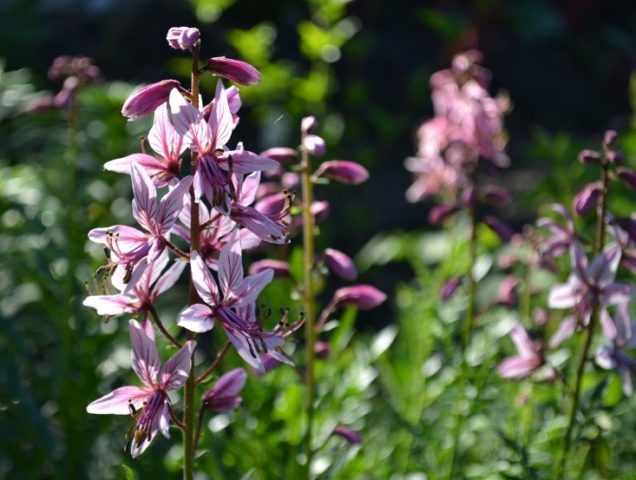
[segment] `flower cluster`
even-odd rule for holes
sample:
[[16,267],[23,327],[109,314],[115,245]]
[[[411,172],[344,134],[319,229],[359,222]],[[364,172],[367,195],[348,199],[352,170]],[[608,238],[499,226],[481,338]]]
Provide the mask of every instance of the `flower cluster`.
[[[265,214],[253,207],[262,172],[279,166],[278,161],[247,151],[239,141],[234,148],[229,147],[231,137],[239,121],[240,93],[236,86],[225,87],[221,78],[217,82],[214,98],[206,105],[199,106],[198,83],[187,91],[178,80],[168,79],[138,89],[129,96],[122,109],[122,114],[132,120],[153,114],[153,123],[142,151],[105,163],[105,169],[130,176],[133,190],[132,213],[139,227],[117,225],[91,230],[88,238],[104,247],[108,263],[102,268],[110,274],[110,292],[89,296],[83,303],[101,315],[141,315],[141,324],[131,319],[132,366],[144,385],[122,387],[91,403],[87,410],[91,413],[131,414],[136,422],[129,439],[130,452],[136,457],[146,449],[159,430],[167,438],[171,420],[178,428],[188,428],[175,419],[167,392],[181,389],[193,374],[194,334],[209,331],[217,320],[240,356],[257,371],[265,371],[262,358],[266,355],[289,362],[282,350],[284,331],[265,331],[254,307],[259,293],[273,278],[273,270],[268,268],[246,278],[243,273],[242,250],[265,242],[280,244],[288,242],[287,227],[283,220],[287,213],[274,210]],[[159,317],[154,305],[158,296],[176,284],[189,262],[192,290],[196,294],[178,317],[178,325],[191,332],[184,344],[170,333]],[[239,368],[223,376],[202,398],[202,410],[221,412],[237,407],[241,401],[238,394],[245,382],[245,372]],[[216,56],[194,71],[195,75],[208,73],[240,83],[253,84],[258,82],[259,72],[245,62]],[[198,61],[200,34],[196,28],[176,27],[167,32],[168,45],[180,50],[191,50]],[[153,323],[179,351],[161,368],[155,342]],[[190,154],[190,171],[185,175],[182,163],[187,150]],[[199,381],[212,372],[211,367]]]

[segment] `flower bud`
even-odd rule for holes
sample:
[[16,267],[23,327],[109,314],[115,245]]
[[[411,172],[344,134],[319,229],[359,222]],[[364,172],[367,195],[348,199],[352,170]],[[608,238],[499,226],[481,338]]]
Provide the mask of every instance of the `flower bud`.
[[535,324],[539,326],[544,326],[548,323],[549,319],[548,313],[546,309],[540,307],[536,307],[531,311],[531,316]]
[[239,84],[248,86],[260,83],[260,72],[254,67],[246,62],[221,56],[223,57],[215,57],[208,59],[204,70],[214,75],[222,77]]
[[186,51],[192,49],[200,39],[200,33],[197,28],[185,27],[171,27],[168,31],[166,38],[167,42],[173,49]]
[[330,160],[322,163],[318,169],[314,174],[314,176],[318,177],[322,176],[345,184],[356,185],[363,183],[368,179],[369,173],[366,168],[356,162],[343,160]]
[[171,90],[180,86],[180,82],[176,80],[170,79],[165,80],[142,87],[134,91],[126,100],[122,109],[122,115],[132,120],[143,117],[152,113],[160,106],[168,100]]
[[509,307],[514,307],[517,302],[516,298],[515,291],[519,283],[519,279],[513,275],[508,275],[502,282],[499,286],[498,291],[496,297],[496,303]]
[[636,243],[636,217],[632,216],[633,217],[622,217],[616,219],[617,224],[627,233],[632,241]]
[[321,221],[325,219],[329,216],[329,212],[330,210],[328,201],[313,201],[310,207],[311,214],[315,217],[316,221]]
[[348,427],[342,426],[338,426],[334,429],[332,434],[342,437],[346,442],[353,445],[361,443],[361,438],[360,434],[356,431]]
[[243,399],[238,394],[245,384],[247,376],[245,371],[241,368],[237,368],[226,373],[217,380],[212,388],[204,393],[202,397],[202,403],[204,408],[219,413],[229,412],[239,406]]
[[578,215],[584,215],[593,210],[597,203],[602,190],[602,182],[594,182],[585,186],[575,197],[573,203],[573,207]]
[[385,294],[373,286],[365,284],[356,285],[340,288],[334,293],[333,302],[339,305],[351,305],[363,310],[368,310],[376,307],[385,301],[387,297]]
[[616,173],[617,177],[629,188],[632,190],[636,190],[636,171],[630,168],[626,167],[616,167]]
[[506,202],[510,200],[510,194],[505,188],[493,185],[488,185],[483,188],[482,193],[483,198],[485,202],[495,205],[499,205]]
[[316,135],[311,134],[303,136],[302,142],[303,146],[307,151],[310,155],[318,157],[324,155],[326,151],[326,146],[325,142],[323,138]]
[[587,149],[585,149],[579,153],[578,160],[579,158],[580,163],[585,164],[596,164],[600,163],[601,159],[601,155],[599,152]]
[[353,281],[357,276],[357,270],[353,261],[348,255],[338,250],[330,248],[326,248],[323,254],[323,259],[326,266],[334,273],[343,279]]
[[467,187],[462,191],[460,200],[462,205],[466,206],[470,206],[474,205],[477,199],[477,196],[474,188],[472,187]]
[[300,182],[300,174],[293,172],[285,172],[281,177],[281,184],[285,189],[292,190],[298,186]]
[[297,159],[297,152],[295,149],[287,147],[272,147],[260,153],[259,156],[266,157],[274,160],[282,164],[287,165],[294,163]]
[[488,226],[503,242],[509,242],[514,235],[514,231],[507,225],[499,219],[493,216],[489,216],[484,218],[484,224]]
[[440,300],[444,301],[449,299],[457,290],[460,286],[462,282],[462,277],[455,277],[448,280],[442,287],[440,291]]
[[286,193],[282,192],[277,192],[277,193],[266,196],[259,201],[255,206],[256,210],[268,216],[275,216],[281,213],[287,206],[289,197]]
[[287,262],[278,260],[270,259],[264,259],[252,263],[249,270],[249,274],[254,275],[259,273],[265,270],[270,269],[274,272],[274,277],[285,277],[289,275],[289,266]]
[[617,139],[618,135],[618,133],[614,130],[607,130],[604,135],[603,143],[606,148],[609,148],[613,147]]
[[322,359],[328,358],[330,353],[330,348],[329,344],[323,341],[319,341],[315,344],[314,349],[314,351],[317,358]]
[[301,133],[304,135],[311,133],[316,129],[317,125],[318,124],[315,116],[307,116],[302,119],[301,124]]
[[437,225],[445,220],[458,211],[458,206],[451,204],[442,204],[440,205],[436,205],[429,210],[428,218],[429,222],[433,225]]
[[614,151],[608,151],[606,155],[607,158],[609,163],[612,164],[618,165],[623,163],[624,157],[622,152]]

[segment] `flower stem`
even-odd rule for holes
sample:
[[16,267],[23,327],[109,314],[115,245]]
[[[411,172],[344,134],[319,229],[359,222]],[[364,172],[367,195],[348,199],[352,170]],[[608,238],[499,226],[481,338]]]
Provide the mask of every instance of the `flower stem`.
[[302,205],[303,227],[303,262],[304,266],[303,281],[303,305],[305,316],[306,354],[305,380],[307,391],[305,408],[307,425],[306,432],[306,452],[305,475],[307,479],[311,479],[311,465],[313,457],[312,441],[314,414],[314,397],[315,393],[314,376],[314,348],[316,337],[314,322],[314,293],[312,277],[314,250],[314,219],[311,212],[312,194],[312,186],[310,176],[310,170],[311,164],[309,154],[305,148],[301,146],[301,177],[303,201]]
[[156,310],[153,305],[148,306],[148,310],[151,314],[155,325],[161,332],[175,347],[180,348],[183,346],[168,332],[163,324],[160,319]]
[[453,478],[459,450],[459,441],[466,414],[463,408],[463,402],[468,381],[468,377],[466,361],[466,351],[469,344],[475,319],[476,301],[476,282],[473,271],[477,255],[477,208],[476,201],[472,201],[469,207],[470,224],[469,249],[469,266],[467,274],[468,280],[468,302],[464,327],[462,334],[461,371],[456,414],[457,418],[455,428],[453,432],[453,440],[451,457],[448,475],[449,480]]
[[217,355],[214,361],[208,369],[196,379],[195,383],[198,385],[204,381],[218,366],[220,362],[228,351],[231,345],[231,341],[227,341],[223,348]]
[[[556,472],[556,478],[559,479],[563,478],[567,458],[572,441],[572,435],[576,420],[576,414],[578,410],[580,399],[582,380],[590,348],[599,319],[600,314],[598,294],[594,299],[594,305],[589,324],[586,330],[586,334],[583,347],[580,353],[577,366],[575,383],[569,420],[564,439],[563,450]],[[594,250],[595,254],[601,253],[604,245],[607,208],[607,199],[609,179],[609,164],[605,157],[602,166],[602,190],[599,202],[596,235]]]
[[[188,378],[185,385],[183,422],[184,426],[183,435],[184,454],[183,467],[183,480],[193,480],[194,454],[195,447],[194,442],[195,376],[193,360]],[[200,247],[199,207],[195,197],[194,188],[191,186],[189,191],[191,200],[191,214],[190,237],[191,241],[190,252],[198,251]],[[191,97],[191,102],[194,108],[199,109],[199,59],[200,43],[198,42],[192,49]],[[189,295],[189,305],[197,303],[198,296],[191,277]],[[191,175],[196,172],[198,158],[196,152],[191,152]]]

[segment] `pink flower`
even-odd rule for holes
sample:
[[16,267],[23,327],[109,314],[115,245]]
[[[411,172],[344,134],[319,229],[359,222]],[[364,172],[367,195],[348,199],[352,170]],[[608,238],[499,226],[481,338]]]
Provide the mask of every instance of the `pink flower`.
[[283,345],[283,337],[276,333],[264,331],[256,321],[254,309],[256,300],[261,291],[273,279],[273,272],[269,269],[245,278],[243,272],[241,246],[234,231],[229,241],[221,251],[218,269],[218,284],[196,251],[191,253],[192,278],[196,289],[204,304],[193,304],[181,313],[178,320],[179,325],[193,332],[204,332],[213,329],[215,319],[219,320],[228,337],[241,357],[257,370],[265,371],[260,355],[267,353],[277,355],[276,349]]
[[109,258],[109,265],[124,270],[123,276],[127,285],[125,293],[135,286],[147,266],[158,258],[166,247],[166,241],[183,207],[184,197],[192,182],[192,176],[184,177],[162,200],[158,202],[156,187],[144,169],[133,161],[131,165],[131,176],[134,195],[133,206],[133,215],[139,224],[144,228],[145,232],[127,226],[119,225],[103,228],[94,229],[89,232],[89,238],[94,242],[103,244],[108,248]]
[[186,148],[181,136],[177,133],[169,119],[167,102],[155,109],[153,125],[148,136],[149,143],[157,156],[153,156],[143,153],[132,154],[125,157],[113,160],[104,164],[104,169],[125,174],[130,174],[131,164],[135,162],[142,166],[146,172],[150,176],[157,187],[177,184],[180,174],[181,161],[180,157]]
[[540,344],[531,340],[525,328],[520,324],[516,324],[511,331],[511,338],[517,349],[518,355],[506,359],[497,366],[497,371],[501,377],[513,379],[523,379],[544,364],[544,361]]
[[566,208],[559,204],[553,204],[551,208],[555,212],[562,216],[565,221],[565,226],[557,222],[550,218],[542,217],[537,220],[537,227],[548,229],[549,236],[545,238],[541,239],[540,245],[541,255],[547,258],[557,258],[570,248],[570,246],[576,238],[573,219],[571,215]]
[[144,452],[159,431],[168,439],[170,421],[168,392],[180,389],[185,383],[192,367],[191,357],[197,342],[189,341],[167,362],[161,367],[153,335],[147,333],[135,320],[130,320],[129,324],[132,347],[131,363],[136,374],[143,383],[143,387],[129,386],[121,387],[87,405],[87,413],[100,414],[134,415],[135,425],[130,442],[130,452],[134,458]]
[[343,279],[353,281],[357,276],[357,270],[353,261],[348,255],[338,250],[330,248],[327,248],[323,253],[323,260],[326,266],[334,273]]
[[584,326],[588,325],[591,313],[597,301],[602,314],[608,306],[628,301],[634,293],[634,289],[628,285],[614,282],[615,276],[621,256],[620,247],[615,243],[611,243],[589,263],[579,242],[574,242],[571,248],[571,260],[572,272],[569,277],[567,283],[554,286],[549,293],[548,304],[551,308],[560,309],[568,309],[573,308],[578,321]]
[[[180,276],[186,264],[182,261],[176,261],[162,276],[162,272],[169,262],[168,252],[164,251],[157,260],[150,264],[145,270],[139,280],[128,294],[104,295],[91,295],[84,300],[83,305],[95,309],[98,315],[115,315],[143,313],[145,321],[146,313],[152,306],[159,295],[172,287]],[[122,282],[121,278],[113,277],[113,282],[118,290],[126,290],[126,284]]]

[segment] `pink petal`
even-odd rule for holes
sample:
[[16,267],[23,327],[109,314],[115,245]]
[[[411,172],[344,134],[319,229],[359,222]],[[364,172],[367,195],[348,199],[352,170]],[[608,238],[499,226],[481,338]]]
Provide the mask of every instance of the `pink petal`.
[[603,251],[594,258],[588,269],[588,278],[595,283],[592,284],[602,288],[610,284],[614,281],[621,255],[621,250],[618,244],[614,243],[610,243],[605,247]]
[[213,143],[214,149],[219,149],[224,147],[230,139],[234,126],[232,115],[229,107],[226,90],[224,89],[222,81],[218,79],[217,83],[213,108],[208,123],[213,136]]
[[161,225],[164,230],[170,229],[177,219],[179,214],[183,208],[184,202],[184,198],[192,184],[193,176],[186,176],[162,199],[158,209],[157,222]]
[[155,111],[153,125],[148,135],[148,140],[151,148],[165,159],[176,159],[186,148],[186,146],[170,121],[168,110],[168,105],[166,102]]
[[156,223],[158,206],[156,188],[151,179],[142,167],[135,163],[131,163],[131,174],[134,197],[133,204],[133,215],[137,222],[148,231],[152,233],[153,227]]
[[238,308],[244,306],[252,304],[255,302],[262,289],[272,281],[274,273],[272,269],[267,269],[256,274],[246,277],[234,291],[234,296],[236,300],[233,306]]
[[115,225],[109,227],[93,229],[88,234],[89,239],[95,242],[108,246],[109,236],[116,242],[118,249],[124,252],[130,252],[147,243],[149,235],[135,228],[123,225]]
[[179,389],[184,385],[189,375],[192,365],[192,354],[196,345],[195,341],[190,340],[167,362],[163,366],[159,374],[159,383],[162,389],[166,391]]
[[536,356],[536,347],[534,342],[532,341],[524,327],[520,324],[516,324],[513,328],[511,334],[511,338],[517,349],[520,355],[526,357],[532,357]]
[[129,325],[132,348],[131,362],[134,371],[146,386],[151,387],[157,383],[157,377],[160,366],[159,356],[154,342],[146,333],[141,325],[136,320],[130,320]]
[[559,327],[555,333],[551,338],[548,345],[552,348],[556,348],[558,346],[564,341],[571,337],[574,333],[578,324],[577,319],[571,316],[569,316],[563,319]]
[[274,170],[279,167],[279,163],[274,160],[261,156],[249,151],[241,149],[234,150],[225,152],[219,159],[219,165],[223,168],[227,170],[230,168],[230,157],[232,171],[237,174],[249,174],[255,171],[261,171]]
[[577,302],[577,298],[573,289],[570,283],[554,285],[549,292],[548,305],[550,308],[563,309],[573,307]]
[[260,184],[261,176],[261,171],[254,171],[254,172],[244,177],[240,185],[240,195],[238,200],[240,204],[246,206],[251,205],[254,201]]
[[194,304],[185,309],[179,316],[177,323],[180,326],[192,332],[201,333],[211,330],[214,326],[213,312],[210,308],[202,304]]
[[203,261],[197,252],[193,251],[191,254],[191,266],[192,280],[198,293],[203,301],[212,306],[216,306],[220,303],[220,299],[218,289],[216,282],[210,273],[208,268]]
[[186,265],[186,262],[178,260],[173,263],[173,264],[159,279],[154,286],[152,290],[152,295],[154,298],[172,287],[177,281],[181,275]]
[[521,379],[527,376],[541,365],[540,359],[533,357],[530,358],[521,356],[514,356],[506,359],[499,364],[496,369],[500,376],[504,378]]
[[169,103],[170,109],[169,118],[176,131],[185,139],[188,146],[193,144],[201,155],[209,153],[212,148],[212,136],[210,129],[199,111],[181,95],[178,90],[173,89],[170,94]]
[[83,305],[95,309],[98,315],[120,315],[126,313],[134,313],[139,308],[138,300],[125,295],[96,295],[87,297],[83,302]]
[[227,301],[238,287],[243,279],[244,273],[242,263],[242,252],[240,242],[237,238],[236,231],[233,231],[228,241],[221,251],[219,259],[219,283],[225,299]]
[[88,413],[97,414],[105,414],[128,415],[131,413],[130,408],[131,403],[136,409],[141,407],[143,403],[153,392],[143,388],[134,386],[125,386],[116,389],[110,393],[90,403],[86,409]]

